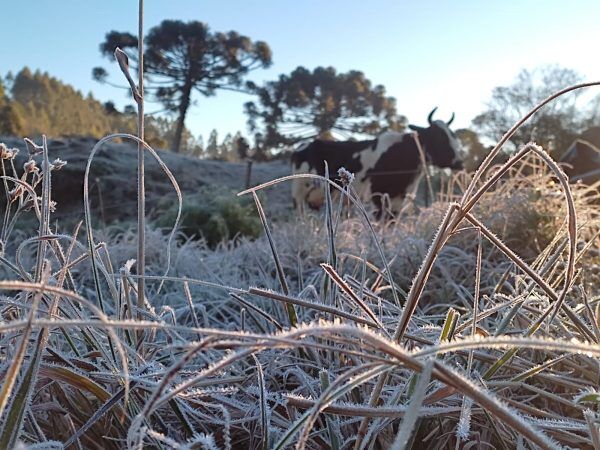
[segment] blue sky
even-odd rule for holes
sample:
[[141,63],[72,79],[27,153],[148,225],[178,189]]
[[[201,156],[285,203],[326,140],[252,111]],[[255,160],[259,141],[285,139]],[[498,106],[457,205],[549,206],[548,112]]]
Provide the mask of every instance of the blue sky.
[[[600,60],[598,56],[600,1],[583,0],[457,1],[345,0],[254,0],[146,0],[146,30],[164,19],[199,20],[206,22],[215,31],[235,30],[256,40],[265,40],[272,47],[274,64],[270,69],[253,73],[251,78],[258,82],[272,79],[301,65],[311,68],[332,65],[340,71],[361,70],[376,84],[385,84],[389,95],[396,97],[398,110],[416,124],[424,123],[428,112],[437,105],[442,119],[456,111],[456,127],[468,126],[472,118],[483,109],[493,87],[510,83],[520,69],[555,63],[576,70],[587,80],[600,79]],[[25,66],[46,71],[86,93],[90,91],[101,100],[113,100],[121,106],[130,102],[121,90],[97,84],[91,78],[91,68],[100,65],[111,69],[112,79],[121,81],[114,65],[100,56],[98,47],[108,30],[136,32],[137,28],[137,0],[12,0],[3,3],[0,33],[0,73],[15,72]],[[222,138],[227,132],[246,131],[246,120],[241,106],[252,97],[224,92],[212,98],[195,97],[197,104],[188,114],[186,125],[195,133],[207,137],[211,129],[216,128]],[[148,105],[147,110],[159,109],[159,105]]]

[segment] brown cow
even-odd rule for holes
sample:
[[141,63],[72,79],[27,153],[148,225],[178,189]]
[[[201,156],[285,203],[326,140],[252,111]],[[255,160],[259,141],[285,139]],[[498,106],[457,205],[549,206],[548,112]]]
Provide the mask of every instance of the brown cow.
[[582,133],[579,138],[575,140],[563,154],[559,161],[572,182],[580,181],[587,184],[592,184],[600,180],[600,127],[591,127]]

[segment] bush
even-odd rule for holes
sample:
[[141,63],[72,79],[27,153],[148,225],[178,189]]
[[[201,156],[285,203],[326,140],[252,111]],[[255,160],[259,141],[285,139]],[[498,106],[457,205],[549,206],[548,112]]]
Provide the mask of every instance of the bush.
[[[222,187],[202,187],[196,195],[184,197],[182,213],[179,229],[186,237],[204,238],[208,246],[214,247],[222,241],[233,240],[241,236],[252,238],[258,237],[261,231],[261,226],[250,198],[237,198],[234,193]],[[169,228],[173,226],[177,213],[177,205],[169,195],[161,200],[158,205],[158,216],[154,222],[158,227]]]

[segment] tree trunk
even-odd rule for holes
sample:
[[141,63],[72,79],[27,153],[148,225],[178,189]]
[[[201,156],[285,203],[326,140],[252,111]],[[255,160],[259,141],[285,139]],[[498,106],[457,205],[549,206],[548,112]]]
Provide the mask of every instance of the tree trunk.
[[191,81],[186,81],[183,87],[181,100],[179,108],[179,114],[177,120],[175,133],[171,147],[171,151],[175,153],[179,153],[181,144],[182,136],[184,128],[184,123],[186,114],[190,104],[190,99],[191,95],[192,85]]

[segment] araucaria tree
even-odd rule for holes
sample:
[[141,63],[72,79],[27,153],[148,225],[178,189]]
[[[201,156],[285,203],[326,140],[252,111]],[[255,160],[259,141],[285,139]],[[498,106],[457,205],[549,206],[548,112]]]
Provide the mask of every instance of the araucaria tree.
[[350,71],[346,73],[337,73],[333,67],[317,67],[312,71],[300,66],[289,75],[281,74],[277,80],[268,82],[261,87],[249,82],[248,86],[258,97],[257,102],[248,102],[245,106],[249,126],[252,131],[262,130],[266,146],[273,147],[283,144],[289,144],[305,138],[329,134],[345,136],[356,133],[373,134],[386,129],[402,130],[405,125],[405,118],[396,114],[395,98],[386,96],[385,88],[381,85],[373,86],[361,71]]
[[[165,20],[159,25],[151,28],[145,40],[144,69],[147,80],[146,92],[150,92],[171,112],[177,114],[176,130],[171,147],[174,152],[179,151],[186,114],[192,102],[192,95],[194,90],[204,96],[213,96],[218,89],[233,90],[240,90],[245,76],[252,70],[268,67],[271,63],[271,50],[265,42],[255,41],[234,31],[225,33],[211,32],[206,24],[198,21],[185,22],[174,20]],[[112,59],[116,46],[127,53],[131,66],[137,69],[137,38],[131,33],[110,31],[100,47],[101,53]],[[94,78],[100,81],[106,81],[107,73],[103,68],[94,68],[93,73]]]

